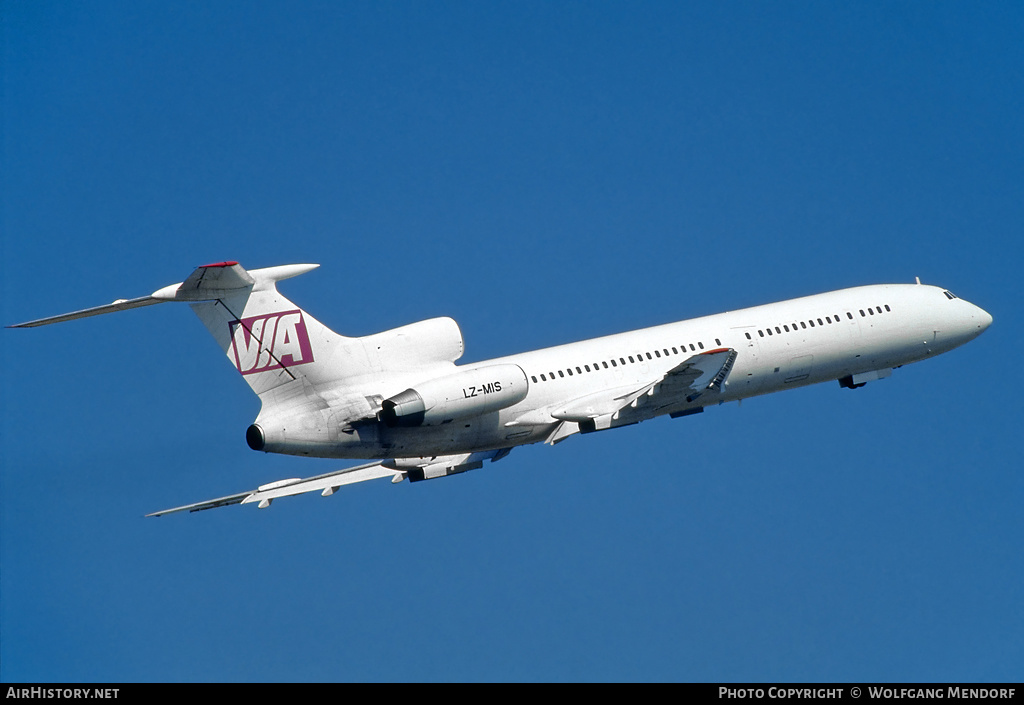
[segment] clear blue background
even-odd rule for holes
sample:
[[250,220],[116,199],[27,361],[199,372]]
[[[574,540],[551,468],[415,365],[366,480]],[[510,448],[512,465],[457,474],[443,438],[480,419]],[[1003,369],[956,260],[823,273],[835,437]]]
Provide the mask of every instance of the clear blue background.
[[35,330],[4,330],[0,561],[0,678],[7,681],[419,681],[423,680],[1020,681],[1024,672],[1024,602],[1020,244],[1024,219],[1024,7],[1020,3],[198,2],[60,2],[6,0],[3,4],[3,324],[152,293],[204,263],[237,258],[246,268],[319,261],[320,270],[281,285],[283,292],[341,334],[362,335],[443,314],[461,322],[469,361],[853,285],[921,280],[946,287],[994,314],[994,326],[970,345],[853,392],[827,384],[567,441],[556,447],[529,446],[478,472],[412,486],[380,481],[277,503],[144,520],[144,513],[345,465],[252,453],[243,438],[259,404],[186,306],[161,306]]

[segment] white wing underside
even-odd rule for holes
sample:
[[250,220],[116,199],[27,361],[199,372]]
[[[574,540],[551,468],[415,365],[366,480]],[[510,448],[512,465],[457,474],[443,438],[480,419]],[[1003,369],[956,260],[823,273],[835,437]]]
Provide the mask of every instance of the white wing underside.
[[254,490],[159,511],[145,516],[160,516],[185,511],[194,512],[237,504],[256,504],[261,508],[267,508],[274,499],[318,491],[324,496],[329,496],[342,486],[375,479],[391,478],[392,482],[399,482],[407,478],[412,480],[432,478],[455,474],[482,467],[484,460],[496,461],[506,456],[510,449],[423,458],[391,459],[344,469],[304,479],[297,478],[278,481],[263,485]]
[[270,483],[253,490],[223,497],[173,508],[152,513],[145,516],[157,516],[186,511],[193,512],[236,504],[256,503],[262,507],[268,506],[271,500],[320,490],[326,497],[344,485],[387,477],[402,477],[400,472],[377,463],[371,463],[304,479],[297,478]]

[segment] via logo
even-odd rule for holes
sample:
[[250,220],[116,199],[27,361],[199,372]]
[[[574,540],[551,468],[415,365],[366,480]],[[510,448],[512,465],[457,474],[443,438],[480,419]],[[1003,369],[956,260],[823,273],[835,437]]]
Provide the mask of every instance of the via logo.
[[251,374],[313,362],[312,349],[301,310],[260,315],[229,322],[232,340],[231,349],[235,365],[243,375]]

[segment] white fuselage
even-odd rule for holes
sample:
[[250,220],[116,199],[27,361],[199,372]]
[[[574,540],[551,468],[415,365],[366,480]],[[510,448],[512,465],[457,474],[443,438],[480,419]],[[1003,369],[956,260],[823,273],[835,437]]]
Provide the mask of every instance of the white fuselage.
[[[853,288],[699,318],[458,366],[457,371],[487,370],[497,365],[518,365],[529,382],[525,399],[505,408],[433,426],[390,428],[380,423],[368,423],[340,435],[329,445],[278,447],[275,452],[343,458],[419,457],[508,448],[547,440],[552,443],[580,429],[574,424],[564,424],[550,414],[560,406],[589,395],[625,393],[657,380],[691,356],[728,347],[738,354],[721,393],[687,402],[685,398],[660,399],[627,407],[617,414],[612,426],[626,425],[658,416],[699,411],[700,407],[832,380],[847,380],[847,385],[888,375],[891,369],[951,350],[978,336],[993,320],[985,311],[936,287],[920,285],[877,285]],[[428,380],[409,375],[361,380],[349,392],[390,396]]]

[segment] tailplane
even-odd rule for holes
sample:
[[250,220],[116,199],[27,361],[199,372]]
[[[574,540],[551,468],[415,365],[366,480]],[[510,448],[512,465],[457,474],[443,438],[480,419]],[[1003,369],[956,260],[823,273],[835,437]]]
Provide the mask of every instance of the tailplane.
[[34,327],[167,302],[187,302],[255,393],[259,394],[303,377],[314,385],[366,370],[369,366],[362,345],[352,345],[353,339],[336,334],[278,292],[276,286],[278,281],[306,273],[319,266],[315,264],[285,265],[247,271],[236,262],[226,261],[198,267],[185,281],[160,289],[149,296],[117,300],[110,304],[10,326],[14,328]]

